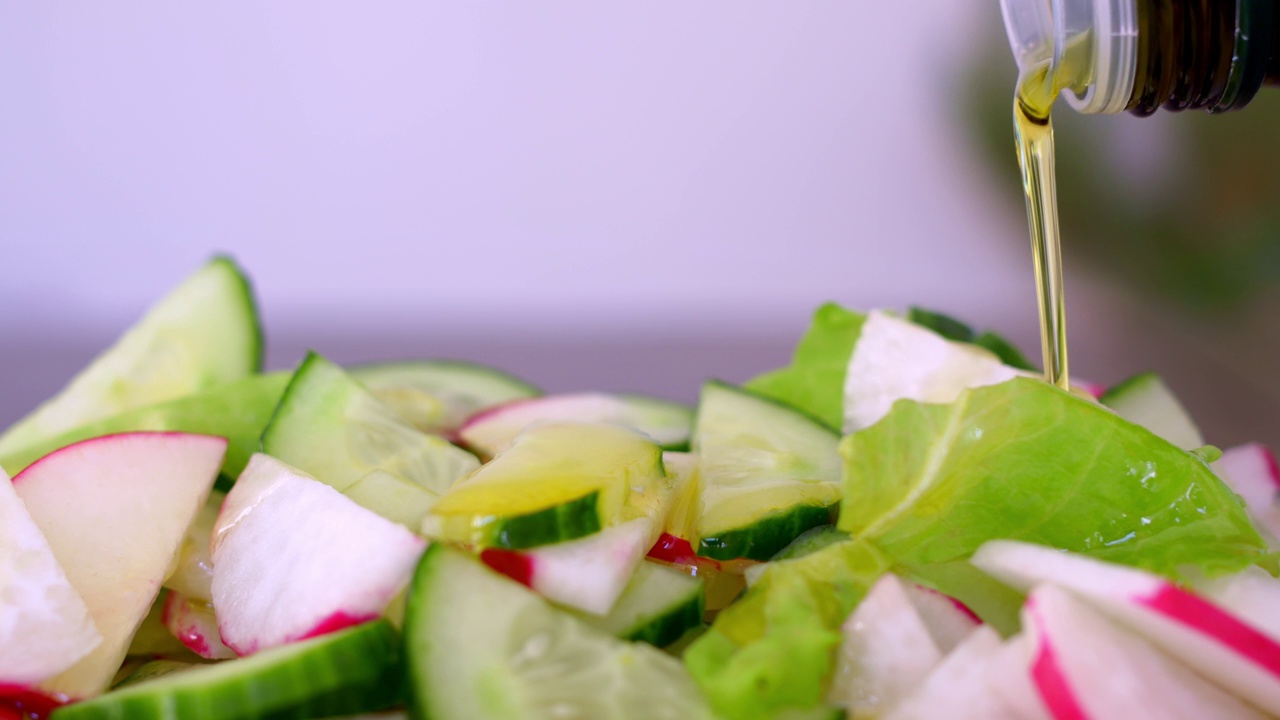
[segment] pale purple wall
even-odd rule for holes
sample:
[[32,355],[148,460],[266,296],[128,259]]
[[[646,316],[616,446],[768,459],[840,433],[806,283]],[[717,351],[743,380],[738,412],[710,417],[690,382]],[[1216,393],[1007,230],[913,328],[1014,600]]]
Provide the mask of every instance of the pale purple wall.
[[974,40],[1000,18],[995,1],[825,2],[520,2],[10,3],[0,27],[0,333],[118,328],[215,249],[231,250],[255,273],[270,316],[283,323],[321,319],[367,326],[405,313],[444,324],[529,329],[564,326],[795,328],[812,306],[830,297],[865,306],[923,302],[1013,325],[1035,323],[1018,206],[992,201],[958,128],[947,125],[957,89],[948,87]]

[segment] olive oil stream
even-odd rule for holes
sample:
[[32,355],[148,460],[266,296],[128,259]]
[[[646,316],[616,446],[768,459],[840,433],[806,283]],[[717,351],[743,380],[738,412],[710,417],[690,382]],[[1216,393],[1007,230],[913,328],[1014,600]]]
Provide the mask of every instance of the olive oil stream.
[[1043,363],[1046,380],[1069,391],[1069,380],[1064,291],[1054,165],[1054,140],[1050,109],[1060,89],[1049,61],[1028,67],[1019,77],[1013,108],[1016,143],[1023,181],[1035,270],[1041,331]]

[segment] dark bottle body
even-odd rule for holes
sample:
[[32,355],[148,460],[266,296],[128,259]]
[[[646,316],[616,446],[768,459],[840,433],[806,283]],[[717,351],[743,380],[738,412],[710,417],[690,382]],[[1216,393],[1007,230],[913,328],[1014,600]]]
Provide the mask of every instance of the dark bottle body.
[[1280,85],[1280,15],[1275,6],[1277,0],[1136,0],[1138,26],[1136,64],[1132,93],[1126,109],[1135,115],[1148,115],[1161,108],[1168,110],[1204,109],[1214,113],[1244,108],[1264,85]]

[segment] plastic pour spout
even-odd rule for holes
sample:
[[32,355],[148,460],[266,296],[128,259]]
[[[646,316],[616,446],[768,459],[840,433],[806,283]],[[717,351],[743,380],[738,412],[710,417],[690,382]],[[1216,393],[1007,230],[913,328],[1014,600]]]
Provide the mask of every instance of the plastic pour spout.
[[1001,0],[1002,12],[1011,49],[1021,72],[1048,61],[1055,86],[1065,89],[1066,100],[1078,112],[1090,114],[1123,112],[1128,104],[1133,91],[1138,55],[1138,31],[1137,0]]

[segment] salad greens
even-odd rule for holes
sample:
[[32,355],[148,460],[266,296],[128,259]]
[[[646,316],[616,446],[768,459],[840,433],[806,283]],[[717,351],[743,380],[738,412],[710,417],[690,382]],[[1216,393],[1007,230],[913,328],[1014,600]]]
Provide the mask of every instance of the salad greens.
[[770,372],[748,381],[745,385],[748,389],[790,405],[812,416],[832,428],[839,429],[843,423],[843,391],[848,364],[866,318],[864,314],[848,310],[834,303],[826,303],[815,312],[810,326],[796,348],[792,362],[788,367]]
[[890,569],[889,563],[872,545],[854,540],[829,545],[800,558],[773,562],[742,598],[722,611],[709,631],[691,645],[685,655],[686,665],[717,711],[725,717],[741,720],[764,720],[794,709],[817,709],[823,705],[827,681],[841,637],[839,626],[879,577]]
[[839,527],[875,545],[897,562],[910,566],[964,559],[986,540],[1009,537],[1084,553],[1173,575],[1187,565],[1207,572],[1233,571],[1253,563],[1266,549],[1239,500],[1203,461],[1093,403],[1031,378],[1017,378],[1001,384],[969,390],[951,405],[926,405],[902,400],[880,423],[842,440],[846,487]]
[[[218,259],[165,302],[56,400],[6,436],[0,467],[16,474],[46,454],[102,435],[143,430],[220,435],[231,441],[222,473],[233,479],[259,447],[315,505],[290,505],[259,483],[231,484],[209,504],[213,530],[190,529],[181,547],[147,549],[220,590],[218,596],[183,597],[171,578],[152,577],[140,591],[123,572],[115,590],[152,602],[162,581],[207,623],[182,625],[166,609],[159,622],[190,651],[160,658],[192,667],[162,679],[143,673],[96,699],[53,712],[53,720],[112,709],[119,716],[156,719],[185,702],[211,718],[315,716],[337,691],[352,710],[400,703],[400,679],[409,680],[410,717],[686,717],[714,714],[722,720],[799,720],[842,717],[849,696],[847,662],[854,608],[883,611],[884,586],[927,597],[962,619],[939,659],[982,619],[991,649],[1025,635],[1029,588],[989,576],[972,557],[992,540],[1021,541],[1156,573],[1143,583],[1192,583],[1277,563],[1226,472],[1167,387],[1150,375],[1112,389],[1100,403],[1024,375],[1030,363],[1003,338],[931,310],[857,313],[830,302],[817,310],[789,365],[737,386],[708,382],[696,410],[652,399],[583,394],[537,397],[531,385],[491,368],[425,360],[347,369],[311,353],[293,373],[258,373],[258,311],[235,264]],[[406,566],[366,588],[362,569],[389,552],[340,536],[354,521],[407,540]],[[1260,445],[1235,458],[1232,471],[1266,500],[1280,473]],[[42,686],[7,683],[5,653],[0,653],[0,719],[40,694]],[[14,579],[0,572],[0,652],[24,612],[6,584],[39,581]],[[246,634],[242,648],[283,647],[205,667],[233,625]],[[654,432],[671,425],[687,436],[690,416],[696,425],[690,452],[663,452]],[[239,544],[240,575],[210,548],[252,530]],[[0,522],[0,564],[27,539]],[[601,412],[618,406],[659,408],[679,422],[654,424],[652,413]],[[338,671],[352,642],[369,677]],[[474,455],[486,425],[503,440]],[[309,642],[271,638],[291,622]],[[288,601],[257,592],[268,586],[298,589]],[[203,332],[211,317],[224,344],[213,343]],[[143,661],[142,644],[116,680]],[[184,358],[171,378],[164,357]],[[399,615],[410,618],[406,635],[393,628]],[[941,618],[924,604],[908,613]],[[57,515],[32,519],[56,529]],[[338,537],[321,544],[316,526]]]

